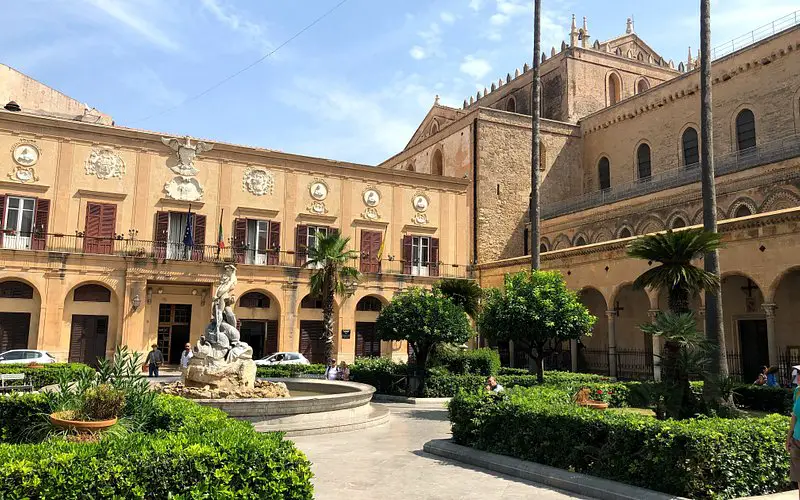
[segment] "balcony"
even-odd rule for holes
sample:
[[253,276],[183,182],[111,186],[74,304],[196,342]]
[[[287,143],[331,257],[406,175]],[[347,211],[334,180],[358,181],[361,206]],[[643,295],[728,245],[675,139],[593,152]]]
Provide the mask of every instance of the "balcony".
[[[31,252],[36,251],[80,255],[108,256],[159,262],[233,263],[238,265],[259,267],[302,268],[306,255],[290,251],[271,250],[256,252],[243,248],[219,247],[212,245],[198,245],[188,246],[181,243],[122,238],[99,238],[60,234],[38,234],[18,235],[6,230],[0,243],[0,248],[8,251]],[[472,279],[472,266],[444,263],[406,262],[400,259],[388,258],[379,260],[365,256],[354,259],[350,265],[360,270],[367,276],[388,275]],[[33,241],[37,244],[20,244]]]
[[[700,163],[656,173],[650,177],[612,186],[611,188],[590,193],[574,198],[542,206],[542,219],[549,219],[665,190],[699,182],[701,177]],[[787,137],[762,144],[750,149],[721,155],[715,155],[715,172],[717,176],[738,172],[755,167],[794,158],[800,156],[800,134]]]

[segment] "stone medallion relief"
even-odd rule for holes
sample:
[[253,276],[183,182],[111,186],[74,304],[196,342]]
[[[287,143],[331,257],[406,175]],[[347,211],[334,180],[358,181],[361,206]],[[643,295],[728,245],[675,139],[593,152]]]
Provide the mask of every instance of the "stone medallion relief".
[[424,193],[416,193],[412,199],[412,207],[416,213],[412,219],[412,223],[419,225],[426,225],[429,221],[426,213],[429,207],[430,203],[428,196]]
[[363,218],[370,220],[377,220],[381,218],[381,216],[377,209],[381,199],[381,194],[379,190],[369,185],[362,193],[362,200],[365,206],[364,212],[361,214]]
[[125,174],[125,164],[123,159],[115,152],[109,148],[97,148],[92,150],[85,164],[86,172],[87,175],[93,175],[100,179],[118,178]]
[[33,140],[24,140],[14,144],[11,149],[11,154],[13,162],[12,171],[7,175],[11,179],[23,183],[39,181],[36,173],[34,167],[39,160],[40,156],[40,152]]
[[243,190],[248,192],[256,196],[272,195],[274,192],[274,187],[275,183],[274,174],[262,168],[248,167],[243,174]]
[[329,191],[329,187],[325,181],[321,179],[314,179],[309,185],[309,194],[312,199],[311,203],[306,209],[311,213],[319,215],[329,213],[324,201],[328,197]]

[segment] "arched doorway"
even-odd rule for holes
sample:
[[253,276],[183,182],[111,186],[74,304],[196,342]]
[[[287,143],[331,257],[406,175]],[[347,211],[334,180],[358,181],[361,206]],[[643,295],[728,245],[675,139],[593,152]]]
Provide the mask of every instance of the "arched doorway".
[[[299,326],[300,330],[299,341],[299,352],[305,356],[311,363],[326,363],[325,357],[326,347],[324,332],[324,328],[322,304],[322,300],[309,294],[301,300],[299,314]],[[334,343],[336,339],[336,335],[334,335]],[[334,325],[334,332],[337,330]]]
[[618,377],[624,379],[650,379],[653,375],[653,341],[643,333],[640,326],[649,322],[650,299],[644,290],[635,290],[632,285],[628,284],[619,289],[609,310],[612,315],[611,321],[614,325],[616,341],[616,369]]
[[355,327],[356,331],[355,344],[355,357],[380,357],[382,353],[381,346],[381,341],[377,338],[375,326],[377,318],[384,305],[380,298],[373,296],[366,296],[357,302],[355,309]]
[[787,272],[780,277],[775,289],[773,302],[775,307],[766,306],[764,312],[774,314],[774,348],[778,356],[778,365],[781,370],[783,381],[789,381],[792,366],[800,365],[800,338],[797,334],[800,323],[800,318],[794,313],[800,305],[800,269],[794,269]]
[[99,359],[104,359],[108,350],[110,334],[112,319],[116,319],[116,306],[113,302],[113,292],[104,285],[93,283],[77,285],[66,297],[65,302],[64,314],[70,321],[70,335],[68,361],[83,363],[96,367]]
[[39,295],[33,287],[26,282],[10,279],[0,283],[0,324],[0,353],[14,349],[24,349],[35,346],[35,340],[33,346],[30,345],[30,339],[36,339],[36,333],[38,329],[38,324],[40,305]]
[[609,369],[608,342],[608,323],[606,317],[607,305],[605,297],[596,288],[588,287],[581,290],[578,295],[580,301],[597,320],[592,328],[592,335],[580,337],[578,345],[578,371],[593,373],[608,374]]
[[723,275],[722,285],[723,322],[728,353],[728,367],[731,376],[746,381],[754,381],[762,365],[769,365],[769,352],[766,317],[763,306],[764,300],[761,288],[750,277],[737,273]]
[[254,359],[260,359],[279,351],[279,329],[280,307],[276,300],[272,295],[259,291],[250,291],[243,294],[239,299],[237,311],[237,318],[240,323],[239,328],[242,340],[252,346]]

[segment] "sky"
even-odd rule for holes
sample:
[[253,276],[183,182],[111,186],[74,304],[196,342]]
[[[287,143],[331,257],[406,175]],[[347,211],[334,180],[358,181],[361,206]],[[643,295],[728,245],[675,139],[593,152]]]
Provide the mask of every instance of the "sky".
[[[0,37],[0,61],[112,116],[118,125],[372,165],[382,162],[403,149],[439,94],[442,104],[461,108],[462,101],[532,59],[532,0],[349,0],[287,44],[279,47],[343,0],[1,0],[4,22]],[[634,17],[636,33],[667,60],[685,61],[690,45],[695,53],[699,44],[699,0],[643,1],[637,0],[543,0],[542,47],[547,52],[568,38],[571,16],[587,17],[591,38],[605,40],[625,33],[627,17]],[[715,47],[800,9],[800,0],[717,0],[712,3],[712,43]],[[208,89],[278,48],[271,56],[214,89]]]

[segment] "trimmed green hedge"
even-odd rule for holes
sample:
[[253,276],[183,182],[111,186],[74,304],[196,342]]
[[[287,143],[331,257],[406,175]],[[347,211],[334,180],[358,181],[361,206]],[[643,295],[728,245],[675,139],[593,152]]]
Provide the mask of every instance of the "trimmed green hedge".
[[[310,466],[307,458],[279,433],[256,433],[250,424],[231,419],[219,410],[203,407],[184,399],[161,395],[157,399],[158,410],[146,431],[107,436],[97,443],[72,443],[57,438],[38,444],[0,444],[0,498],[48,498],[71,499],[94,498],[187,498],[311,499],[313,495]],[[4,439],[18,437],[21,430],[18,424],[9,425],[6,417],[22,418],[29,424],[39,417],[45,398],[41,395],[27,394],[0,398],[0,434]]]
[[323,364],[312,364],[308,365],[296,364],[289,364],[285,365],[257,366],[257,377],[266,378],[288,378],[297,377],[304,374],[310,374],[321,375],[325,373],[326,366]]
[[[27,377],[26,384],[31,383],[36,390],[45,386],[58,384],[60,378],[65,376],[69,380],[74,380],[79,372],[93,369],[85,364],[77,363],[52,363],[35,367],[19,364],[6,364],[0,365],[0,373],[5,374],[24,373]],[[22,385],[22,381],[20,381],[14,385]]]
[[792,390],[784,388],[749,385],[742,385],[734,388],[733,396],[735,402],[738,406],[753,410],[777,413],[785,415],[790,415],[793,404],[793,394]]
[[486,376],[493,375],[497,375],[501,367],[501,363],[499,355],[495,350],[489,348],[471,349],[466,350],[447,346],[447,348],[441,348],[436,350],[430,365],[443,367],[452,374],[462,375],[467,374],[473,374]]
[[449,408],[453,437],[460,444],[564,469],[571,470],[690,498],[729,498],[765,494],[788,489],[788,455],[783,447],[789,422],[785,416],[773,415],[764,418],[734,419],[706,418],[681,421],[660,421],[648,416],[612,410],[603,412],[584,408],[570,403],[570,393],[554,387],[543,386],[529,389],[514,389],[501,398],[477,392],[460,394],[451,401]]

